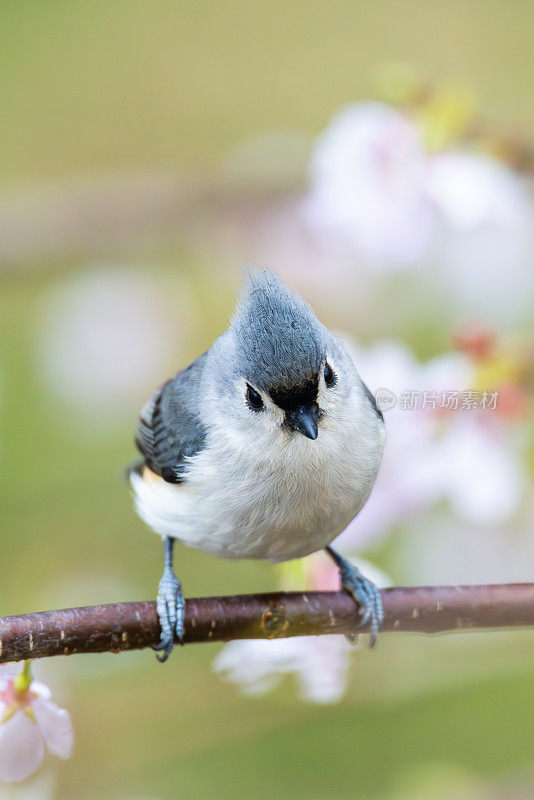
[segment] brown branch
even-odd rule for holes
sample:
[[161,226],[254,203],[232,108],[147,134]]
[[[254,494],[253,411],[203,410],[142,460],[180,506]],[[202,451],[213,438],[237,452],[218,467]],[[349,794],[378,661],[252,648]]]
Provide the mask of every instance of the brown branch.
[[[344,592],[310,592],[306,593],[279,593],[191,599],[186,601],[185,642],[227,641],[233,639],[272,638],[333,633],[357,633],[366,630],[358,628],[359,618],[353,599]],[[0,619],[0,662],[60,655],[141,649],[156,644],[160,634],[154,602],[130,602],[27,614]],[[393,588],[382,590],[385,618],[382,631],[433,633],[490,628],[534,626],[534,584],[506,584],[487,586],[448,586]]]

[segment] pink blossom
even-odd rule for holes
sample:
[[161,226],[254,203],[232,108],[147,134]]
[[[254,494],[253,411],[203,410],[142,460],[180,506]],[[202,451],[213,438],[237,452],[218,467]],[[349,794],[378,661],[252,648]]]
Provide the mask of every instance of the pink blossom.
[[0,780],[7,782],[17,782],[25,779],[39,767],[47,749],[53,754],[63,759],[70,758],[73,746],[73,733],[70,716],[67,711],[58,707],[52,700],[49,688],[44,684],[31,678],[28,661],[23,666],[10,664],[0,667]]
[[438,409],[403,410],[399,402],[402,392],[408,390],[421,394],[454,390],[459,393],[472,387],[475,377],[473,362],[465,354],[450,352],[420,364],[404,344],[384,341],[369,349],[358,348],[346,339],[362,377],[372,391],[386,387],[397,399],[396,407],[384,412],[387,440],[378,477],[368,502],[340,538],[346,548],[359,549],[388,534],[414,516],[432,512],[443,502],[459,520],[469,524],[502,525],[519,509],[527,479],[521,453],[521,442],[506,429],[506,422],[487,412],[472,410],[444,413]]
[[385,103],[359,102],[340,110],[316,141],[309,164],[310,187],[301,207],[301,217],[323,258],[347,271],[356,264],[368,267],[370,272],[405,270],[420,266],[430,267],[441,282],[450,305],[464,304],[467,311],[497,313],[499,320],[513,319],[518,312],[527,315],[531,309],[534,286],[530,267],[533,239],[531,228],[532,201],[524,181],[517,173],[490,156],[457,148],[435,153],[425,146],[421,128],[414,118]]
[[310,163],[310,192],[303,205],[304,220],[311,229],[327,237],[338,249],[352,251],[379,266],[394,268],[413,264],[425,251],[432,228],[432,207],[425,194],[424,186],[426,164],[422,138],[416,125],[405,116],[387,104],[376,102],[366,102],[349,106],[337,113],[328,127],[318,139]]

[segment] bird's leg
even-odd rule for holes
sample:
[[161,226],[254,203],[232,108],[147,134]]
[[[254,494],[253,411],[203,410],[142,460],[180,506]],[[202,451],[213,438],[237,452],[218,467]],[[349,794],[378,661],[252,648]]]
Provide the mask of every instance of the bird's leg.
[[[379,628],[384,619],[384,615],[380,592],[374,583],[365,577],[360,570],[335,551],[331,546],[325,548],[340,570],[341,584],[342,588],[351,594],[358,604],[361,617],[361,626],[370,621],[370,647],[375,645]],[[354,637],[348,637],[350,641],[354,641]]]
[[174,537],[164,537],[165,563],[163,574],[159,583],[157,599],[157,609],[161,630],[161,639],[158,645],[154,646],[154,650],[163,652],[157,655],[159,661],[165,662],[173,649],[175,633],[179,642],[183,645],[183,640],[185,609],[185,602],[180,582],[173,571],[173,557]]

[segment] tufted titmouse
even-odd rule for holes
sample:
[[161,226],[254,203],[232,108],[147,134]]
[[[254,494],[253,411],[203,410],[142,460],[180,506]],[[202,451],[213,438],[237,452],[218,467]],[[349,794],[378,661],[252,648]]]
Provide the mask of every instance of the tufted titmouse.
[[363,624],[370,619],[373,644],[383,617],[380,596],[375,586],[329,545],[363,507],[375,481],[385,441],[384,421],[373,397],[360,378],[343,344],[318,321],[309,305],[270,270],[250,270],[229,327],[197,360],[154,392],[140,413],[136,441],[144,460],[129,471],[138,515],[164,539],[165,565],[158,592],[157,607],[161,627],[160,660],[165,660],[172,650],[175,636],[181,642],[184,626],[184,599],[180,583],[172,569],[174,539],[225,558],[259,558],[276,562],[303,557],[324,547],[339,566],[342,586],[358,601]]

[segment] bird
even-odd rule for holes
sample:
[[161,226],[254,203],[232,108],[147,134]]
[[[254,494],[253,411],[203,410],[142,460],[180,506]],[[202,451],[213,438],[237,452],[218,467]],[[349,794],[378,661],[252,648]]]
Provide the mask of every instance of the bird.
[[274,563],[305,557],[324,548],[339,568],[341,586],[356,600],[362,626],[369,622],[372,647],[384,616],[379,592],[375,585],[332,547],[332,543],[364,506],[375,482],[385,442],[384,419],[374,397],[360,377],[344,344],[318,320],[309,304],[270,268],[248,268],[229,326],[202,355],[155,391],[140,411],[135,442],[143,459],[128,470],[137,514],[164,542],[164,569],[158,588],[156,605],[162,638],[154,648],[160,661],[166,661],[177,641],[183,645],[185,604],[182,587],[172,565],[175,541],[225,559],[264,559]]

